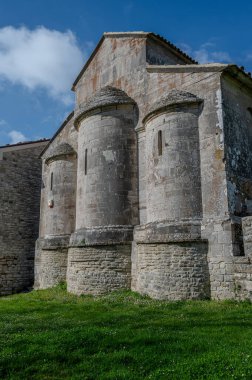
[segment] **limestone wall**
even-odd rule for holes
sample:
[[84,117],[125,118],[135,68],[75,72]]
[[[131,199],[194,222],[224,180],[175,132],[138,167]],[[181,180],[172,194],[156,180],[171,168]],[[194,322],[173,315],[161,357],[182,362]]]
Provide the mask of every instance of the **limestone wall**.
[[134,120],[134,106],[130,105],[118,105],[96,110],[95,114],[88,117],[83,120],[79,128],[78,167],[77,208],[76,229],[87,227],[113,225],[133,225],[138,224],[138,192],[137,169],[137,147]]
[[222,82],[222,95],[223,101],[224,123],[225,162],[226,166],[227,184],[229,211],[231,215],[239,216],[243,217],[248,215],[252,215],[252,91],[240,86],[239,82],[232,78],[223,75]]
[[43,182],[41,208],[40,229],[40,237],[64,235],[69,235],[74,231],[75,227],[76,201],[76,191],[77,169],[77,161],[75,156],[68,157],[60,157],[43,165]]
[[[198,122],[199,138],[200,160],[200,169],[202,200],[203,218],[208,220],[220,217],[226,217],[228,213],[228,207],[225,166],[223,161],[224,155],[223,128],[223,124],[220,70],[211,66],[211,72],[208,72],[207,66],[202,72],[196,65],[180,68],[178,64],[177,66],[154,66],[150,66],[146,69],[149,73],[148,84],[148,104],[154,104],[163,95],[176,88],[182,91],[186,91],[195,95],[203,100],[203,108],[199,116]],[[141,166],[140,171],[145,170]]]
[[35,270],[35,289],[42,289],[57,285],[59,283],[66,280],[67,258],[67,252],[70,236],[75,228],[76,202],[77,161],[77,133],[73,125],[73,114],[70,114],[59,130],[57,136],[53,137],[48,148],[43,152],[42,157],[43,164],[42,170],[41,206],[39,232],[39,238],[36,243]]
[[242,223],[244,246],[244,251],[245,255],[242,257],[235,257],[234,264],[235,296],[236,298],[241,300],[248,299],[252,302],[252,216],[242,218]]
[[202,222],[202,237],[205,237],[208,241],[208,258],[207,256],[209,270],[211,289],[211,297],[214,299],[231,299],[235,297],[234,288],[234,268],[233,264],[234,260],[233,254],[235,250],[235,246],[233,240],[233,232],[234,226],[230,219],[224,220],[216,219],[213,221],[207,221],[206,223]]
[[66,282],[67,262],[67,255],[68,251],[67,248],[60,248],[52,250],[41,249],[40,250],[38,246],[36,250],[35,265],[35,278],[34,289],[45,289],[57,285],[61,282]]
[[138,244],[136,248],[134,264],[137,279],[133,279],[134,286],[133,290],[140,292],[142,294],[146,294],[153,298],[170,300],[189,299],[195,299],[210,298],[210,286],[207,259],[207,243],[197,242],[181,242],[181,243],[157,244]]
[[68,258],[67,281],[67,290],[76,294],[101,294],[120,289],[130,289],[131,279],[131,245],[108,245],[104,246],[83,247],[79,248],[69,248]]
[[39,211],[41,184],[41,162],[39,155],[47,142],[44,141],[30,144],[22,144],[14,146],[8,146],[0,148],[0,295],[4,295],[19,292],[29,288],[33,285],[34,277],[34,261],[35,241],[38,236],[39,218]]
[[201,189],[200,172],[199,137],[198,128],[198,107],[185,107],[181,109],[162,112],[154,117],[146,123],[146,162],[147,178],[146,182],[147,204],[147,222],[151,222],[165,219],[176,220],[202,217]]
[[72,154],[49,158],[43,165],[43,181],[41,205],[41,213],[39,235],[36,245],[35,268],[35,282],[34,287],[37,289],[43,289],[54,286],[63,281],[66,281],[67,259],[68,246],[71,233],[75,230],[76,199],[76,172],[77,168],[76,155]]

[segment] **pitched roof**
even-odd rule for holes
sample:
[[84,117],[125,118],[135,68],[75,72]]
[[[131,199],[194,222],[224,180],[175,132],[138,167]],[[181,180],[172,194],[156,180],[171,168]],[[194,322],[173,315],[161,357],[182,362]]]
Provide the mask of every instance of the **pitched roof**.
[[72,86],[72,90],[74,91],[77,84],[79,80],[87,68],[99,49],[105,38],[116,38],[127,37],[150,38],[164,45],[185,61],[185,63],[192,64],[197,64],[197,61],[196,61],[181,50],[172,43],[161,36],[152,32],[146,32],[140,31],[134,32],[105,32],[95,48],[87,61],[81,70],[74,82]]

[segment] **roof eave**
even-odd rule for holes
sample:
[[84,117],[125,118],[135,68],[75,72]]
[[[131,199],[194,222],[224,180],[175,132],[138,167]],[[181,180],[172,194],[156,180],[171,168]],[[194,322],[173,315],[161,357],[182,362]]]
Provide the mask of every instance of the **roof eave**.
[[171,52],[172,50],[172,53],[184,61],[189,64],[198,64],[198,62],[185,53],[175,45],[161,36],[152,32],[151,32],[149,33],[148,34],[148,38],[149,37],[155,41],[163,45],[167,48],[168,47]]
[[251,75],[250,73],[246,73],[243,69],[234,64],[230,64],[229,66],[228,64],[224,71],[222,72],[227,74],[234,79],[235,79],[241,83],[246,87],[251,90],[252,90],[252,80]]
[[152,73],[171,73],[176,72],[174,73],[197,72],[217,72],[222,71],[226,69],[228,65],[227,64],[211,63],[209,64],[190,64],[162,65],[147,65],[146,68],[147,72]]
[[105,38],[105,32],[103,35],[96,46],[89,58],[86,62],[78,75],[73,83],[71,90],[74,91],[75,91],[76,86],[86,69],[89,65],[93,58],[96,54],[101,45]]

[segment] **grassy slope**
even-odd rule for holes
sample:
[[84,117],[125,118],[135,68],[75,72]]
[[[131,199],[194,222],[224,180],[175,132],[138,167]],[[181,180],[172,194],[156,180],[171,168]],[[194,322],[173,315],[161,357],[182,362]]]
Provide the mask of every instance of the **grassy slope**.
[[248,303],[201,301],[169,303],[151,300],[129,292],[120,292],[97,298],[87,297],[77,297],[66,293],[64,289],[59,288],[0,298],[0,379],[141,379],[252,379],[252,305]]

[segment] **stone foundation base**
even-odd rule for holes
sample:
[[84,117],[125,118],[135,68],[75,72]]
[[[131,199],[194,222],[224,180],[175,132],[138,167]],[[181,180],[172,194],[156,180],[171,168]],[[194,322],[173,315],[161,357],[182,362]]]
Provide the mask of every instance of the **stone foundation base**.
[[0,255],[0,296],[18,293],[22,291],[28,290],[32,288],[34,277],[33,271],[34,265],[34,261],[32,253],[25,258],[23,254],[19,257],[18,255],[12,255]]
[[171,300],[194,299],[199,299],[210,298],[210,285],[207,258],[207,242],[180,242],[178,243],[139,244],[134,249],[132,266],[133,270],[132,274],[133,278],[133,290],[156,299]]
[[68,291],[77,294],[90,294],[97,295],[107,293],[119,289],[126,288],[130,289],[131,277],[131,245],[113,245],[109,246],[75,247],[69,248],[68,258],[67,281],[67,287]]
[[248,257],[239,257],[241,258],[236,258],[234,265],[235,270],[234,279],[234,284],[235,298],[239,300],[248,300],[252,301],[252,266],[251,259]]
[[63,249],[51,250],[44,250],[40,249],[36,251],[35,262],[35,278],[34,289],[44,289],[55,286],[61,282],[66,282],[67,262],[67,248],[61,248]]

